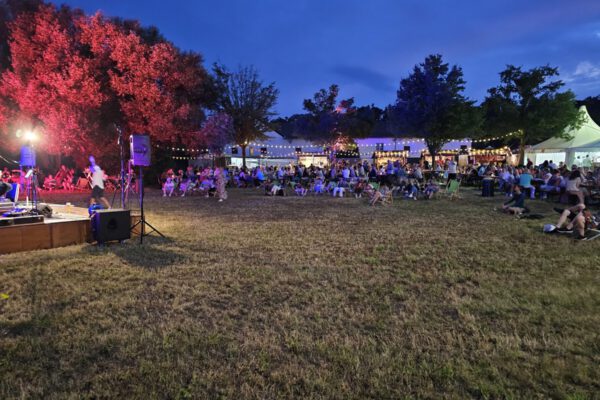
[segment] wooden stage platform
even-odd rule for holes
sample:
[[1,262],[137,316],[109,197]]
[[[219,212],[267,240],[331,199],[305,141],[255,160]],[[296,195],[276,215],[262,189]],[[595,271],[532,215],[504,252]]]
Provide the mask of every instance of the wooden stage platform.
[[[78,207],[55,204],[48,204],[53,210],[52,218],[45,218],[43,222],[27,224],[6,226],[0,226],[0,254],[4,254],[43,249],[48,249],[93,242],[94,241],[91,228],[91,224],[87,208]],[[139,220],[139,216],[131,215],[132,225]],[[0,216],[6,209],[7,205],[2,205],[0,209]],[[140,234],[135,229],[131,235]]]
[[51,218],[45,218],[44,222],[0,227],[0,254],[4,254],[25,251],[54,248],[77,244],[80,244],[93,241],[92,236],[90,220],[87,209],[63,205],[49,204],[53,210],[53,214]]

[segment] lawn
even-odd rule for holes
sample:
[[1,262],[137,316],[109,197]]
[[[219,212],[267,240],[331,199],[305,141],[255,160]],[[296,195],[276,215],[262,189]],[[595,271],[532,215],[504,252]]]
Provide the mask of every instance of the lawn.
[[[148,220],[169,238],[150,238],[141,247],[136,240],[103,248],[89,245],[0,256],[0,292],[9,296],[0,300],[0,398],[140,398],[269,398],[385,399],[392,398],[546,398],[591,399],[600,397],[600,241],[575,242],[566,237],[541,234],[542,224],[556,220],[551,203],[536,201],[529,206],[548,216],[544,221],[520,220],[492,211],[504,198],[483,199],[467,189],[460,200],[396,201],[392,206],[372,208],[357,199],[266,197],[256,190],[232,190],[228,201],[221,203],[201,197],[162,199],[156,191],[147,197]],[[63,202],[74,199],[63,195],[51,200]]]

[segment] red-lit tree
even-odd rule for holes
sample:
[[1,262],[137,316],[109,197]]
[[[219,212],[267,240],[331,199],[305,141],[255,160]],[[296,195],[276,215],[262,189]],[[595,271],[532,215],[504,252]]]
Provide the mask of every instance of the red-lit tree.
[[43,5],[35,12],[22,14],[9,24],[10,67],[2,73],[0,81],[0,127],[5,136],[24,128],[37,128],[43,138],[40,147],[51,154],[66,154],[84,160],[90,151],[101,156],[117,152],[109,144],[115,142],[114,124],[120,124],[126,132],[148,132],[155,142],[197,144],[197,132],[203,118],[204,88],[208,78],[200,56],[192,53],[182,53],[171,44],[163,40],[151,43],[146,42],[137,30],[129,29],[98,14],[90,17],[64,7],[59,9],[50,5]]

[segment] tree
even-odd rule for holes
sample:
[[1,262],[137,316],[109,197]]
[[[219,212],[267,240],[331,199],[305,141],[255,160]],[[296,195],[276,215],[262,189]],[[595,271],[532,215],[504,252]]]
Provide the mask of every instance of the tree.
[[576,102],[576,107],[578,108],[583,105],[585,105],[587,109],[588,113],[593,121],[600,124],[600,96],[591,97],[591,96]]
[[2,74],[0,80],[0,128],[5,135],[23,127],[39,128],[44,140],[39,146],[48,153],[73,155],[83,164],[92,148],[100,157],[112,154],[110,144],[116,142],[115,123],[121,125],[125,132],[148,132],[155,142],[193,144],[204,116],[202,109],[206,103],[205,88],[208,78],[199,55],[182,52],[155,34],[148,34],[150,43],[136,32],[114,23],[99,14],[89,17],[82,12],[65,7],[57,8],[51,5],[42,5],[34,12],[21,13],[9,25],[10,66]]
[[20,14],[26,12],[33,12],[37,10],[39,6],[43,4],[42,0],[0,0],[0,70],[3,70],[9,67],[10,63],[10,55],[8,41],[10,32],[9,31],[9,23],[15,19]]
[[274,83],[266,85],[260,80],[257,72],[254,67],[241,67],[235,72],[230,72],[224,65],[214,64],[213,71],[213,79],[215,98],[215,107],[217,111],[227,114],[233,120],[234,138],[236,142],[242,149],[243,166],[246,167],[246,148],[251,141],[265,138],[264,133],[270,129],[270,118],[276,114],[272,111],[279,93]]
[[582,119],[575,105],[575,96],[570,90],[559,92],[564,83],[560,80],[553,80],[553,76],[559,76],[558,69],[548,66],[537,67],[526,71],[509,64],[506,69],[500,73],[500,86],[488,89],[488,95],[482,105],[485,115],[485,131],[492,134],[504,134],[513,133],[519,143],[519,164],[524,165],[525,145],[539,142],[551,137],[564,137],[568,135],[565,129],[569,126],[578,127],[581,123]]
[[199,143],[207,148],[214,154],[221,154],[227,145],[231,143],[235,136],[232,117],[224,113],[217,113],[212,115],[205,121],[199,134]]
[[478,130],[481,124],[480,114],[472,101],[467,98],[462,94],[465,88],[462,69],[457,66],[450,67],[447,63],[443,63],[441,55],[429,55],[424,62],[415,66],[412,73],[407,77],[401,80],[396,103],[391,110],[393,117],[388,117],[390,121],[395,121],[397,128],[405,131],[409,134],[424,139],[435,165],[435,158],[445,144],[452,139],[458,139]]
[[337,99],[339,92],[339,85],[333,84],[327,89],[321,89],[315,93],[312,99],[304,99],[303,105],[308,114],[306,119],[302,120],[304,126],[299,126],[305,133],[307,139],[322,142],[323,144],[335,142],[339,133],[341,133],[341,122],[344,115],[353,112],[353,107],[354,99],[352,98],[340,101],[339,106]]

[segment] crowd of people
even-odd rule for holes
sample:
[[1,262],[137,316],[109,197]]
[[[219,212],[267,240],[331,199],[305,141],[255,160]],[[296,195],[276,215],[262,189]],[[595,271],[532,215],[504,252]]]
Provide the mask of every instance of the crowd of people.
[[167,197],[188,195],[199,193],[208,197],[216,194],[220,199],[218,182],[221,176],[228,187],[263,189],[266,196],[282,196],[291,195],[302,196],[313,195],[317,196],[328,195],[335,197],[353,196],[357,198],[367,196],[371,199],[375,198],[374,204],[387,198],[400,195],[410,199],[431,198],[440,188],[436,178],[425,179],[422,166],[418,164],[413,165],[390,161],[387,165],[377,168],[374,164],[339,162],[327,167],[305,166],[299,165],[279,167],[275,166],[258,166],[250,169],[236,167],[210,169],[212,168],[195,169],[191,167],[176,172],[172,169],[167,170],[161,177],[163,196]]
[[[561,218],[556,225],[556,232],[589,226],[597,220],[588,216],[589,207],[597,205],[600,191],[600,168],[558,165],[550,160],[536,166],[530,162],[524,167],[514,167],[504,163],[486,163],[459,167],[454,159],[449,159],[431,168],[426,162],[416,163],[404,163],[399,160],[377,164],[364,161],[339,161],[323,167],[314,165],[258,166],[249,169],[237,167],[219,168],[195,168],[191,166],[181,170],[168,169],[160,177],[163,197],[199,195],[216,198],[221,202],[227,200],[227,188],[252,188],[263,191],[266,196],[319,196],[367,198],[370,205],[390,203],[394,198],[403,198],[411,200],[431,199],[445,187],[447,192],[452,180],[461,184],[494,188],[507,198],[501,209],[508,213],[520,215],[530,212],[526,201],[538,198],[542,200],[552,198],[571,206],[561,212]],[[102,179],[105,184],[112,181],[103,173],[99,179],[90,168],[78,173],[62,165],[55,175],[49,175],[44,178],[42,188],[46,190],[72,190],[83,182],[91,188]],[[1,181],[10,181],[11,173],[6,167],[2,172]]]
[[[81,170],[61,165],[56,172],[46,174],[47,171],[40,169],[36,169],[37,185],[40,190],[51,192],[59,190],[64,191],[87,190],[92,189],[92,172],[89,167]],[[16,183],[22,181],[22,177],[26,175],[27,170],[23,171],[19,169],[11,170],[4,166],[0,180],[4,182],[9,182]],[[106,178],[108,185],[115,186],[117,178],[107,177]]]

